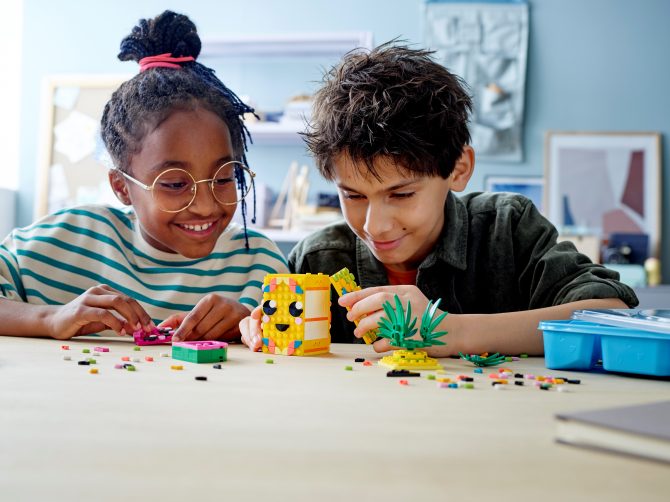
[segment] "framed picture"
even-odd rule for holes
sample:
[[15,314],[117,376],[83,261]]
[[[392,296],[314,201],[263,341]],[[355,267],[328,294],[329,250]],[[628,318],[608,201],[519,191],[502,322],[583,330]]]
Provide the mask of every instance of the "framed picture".
[[43,82],[38,174],[36,178],[36,192],[34,214],[35,219],[68,206],[91,203],[107,203],[120,205],[109,186],[107,173],[110,165],[105,159],[107,155],[99,135],[100,122],[105,105],[119,85],[133,76],[68,76],[50,76]]
[[492,192],[509,192],[521,194],[532,200],[536,207],[543,213],[543,202],[544,180],[542,177],[526,176],[504,176],[490,175],[485,178],[485,190]]
[[551,131],[546,134],[545,151],[545,177],[546,183],[545,200],[546,214],[562,233],[598,236],[601,240],[609,240],[609,236],[614,233],[645,234],[649,237],[649,256],[659,257],[661,237],[661,139],[659,133],[633,132],[563,132]]

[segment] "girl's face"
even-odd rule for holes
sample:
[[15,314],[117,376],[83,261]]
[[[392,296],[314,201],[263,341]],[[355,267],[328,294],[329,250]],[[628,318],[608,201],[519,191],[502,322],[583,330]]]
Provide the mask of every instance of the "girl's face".
[[[194,110],[174,112],[144,139],[140,152],[132,156],[128,174],[150,187],[158,175],[169,168],[180,168],[189,172],[196,181],[211,178],[222,164],[235,159],[229,131],[225,123],[212,112],[198,108]],[[179,254],[188,258],[205,257],[211,253],[218,239],[229,223],[236,209],[236,205],[221,205],[214,198],[208,183],[199,183],[196,197],[189,207],[178,213],[163,212],[153,200],[152,194],[117,174],[113,184],[120,198],[134,207],[144,239],[153,247],[162,251]],[[119,183],[122,179],[123,183],[119,191]]]
[[440,236],[444,222],[444,206],[448,192],[452,189],[459,190],[461,185],[453,182],[457,172],[448,178],[423,176],[419,177],[410,172],[400,170],[392,159],[383,157],[376,159],[374,165],[382,181],[370,175],[362,175],[368,171],[363,162],[355,162],[347,155],[341,154],[334,159],[335,182],[337,186],[344,216],[350,228],[368,247],[377,259],[389,268],[397,270],[415,270],[427,255],[432,251]]

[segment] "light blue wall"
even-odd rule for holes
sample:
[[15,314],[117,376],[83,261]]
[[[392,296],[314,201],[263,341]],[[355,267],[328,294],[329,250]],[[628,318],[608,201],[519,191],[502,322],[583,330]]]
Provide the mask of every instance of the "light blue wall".
[[[470,188],[479,191],[487,174],[543,174],[543,135],[548,129],[577,130],[660,131],[663,135],[664,166],[668,167],[668,137],[670,133],[670,68],[666,51],[670,46],[670,0],[532,0],[524,140],[525,160],[518,164],[479,163]],[[151,17],[167,8],[186,13],[195,21],[203,38],[227,35],[304,32],[372,31],[376,43],[399,37],[421,44],[423,0],[341,0],[337,1],[295,0],[288,2],[269,0],[210,1],[206,0],[175,0],[168,2],[153,0],[121,0],[101,2],[82,2],[78,0],[25,0],[24,64],[23,75],[20,197],[18,204],[18,225],[30,223],[33,207],[34,175],[37,159],[40,83],[43,76],[55,73],[127,73],[135,70],[130,63],[120,63],[115,58],[120,40],[140,17]],[[249,162],[270,180],[283,178],[276,168],[264,172],[262,166],[286,166],[292,158],[307,160],[300,147],[252,147]],[[664,282],[670,282],[670,232],[666,232],[663,240]],[[664,175],[663,195],[670,193],[670,176]],[[225,82],[225,72],[219,72]]]

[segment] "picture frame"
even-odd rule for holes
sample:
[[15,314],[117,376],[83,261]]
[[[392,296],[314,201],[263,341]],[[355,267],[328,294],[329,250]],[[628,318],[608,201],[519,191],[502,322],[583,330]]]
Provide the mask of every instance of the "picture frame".
[[608,241],[610,235],[616,233],[645,234],[649,236],[649,257],[659,257],[661,238],[661,135],[656,132],[592,132],[548,131],[545,138],[545,200],[546,216],[558,227],[559,233],[577,235],[595,235],[603,242]]
[[105,105],[122,82],[128,80],[133,75],[52,75],[45,78],[42,85],[39,142],[38,167],[36,179],[34,214],[34,220],[65,207],[89,203],[120,205],[109,186],[107,173],[111,165],[100,137],[100,122]]
[[541,176],[515,176],[493,175],[487,175],[484,181],[485,191],[490,192],[509,192],[521,194],[533,201],[534,205],[543,213],[544,193],[544,178]]

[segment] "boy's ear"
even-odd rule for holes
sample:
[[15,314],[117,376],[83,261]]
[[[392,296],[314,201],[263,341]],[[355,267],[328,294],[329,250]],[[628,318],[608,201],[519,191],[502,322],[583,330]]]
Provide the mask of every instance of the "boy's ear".
[[474,149],[470,145],[465,145],[460,157],[457,161],[451,176],[452,181],[451,184],[451,190],[458,192],[464,191],[474,171],[475,157]]
[[109,182],[112,189],[114,193],[121,203],[125,205],[131,205],[131,201],[128,193],[128,189],[127,182],[119,172],[118,170],[114,169],[110,169],[108,173]]

